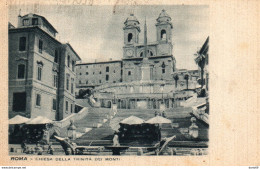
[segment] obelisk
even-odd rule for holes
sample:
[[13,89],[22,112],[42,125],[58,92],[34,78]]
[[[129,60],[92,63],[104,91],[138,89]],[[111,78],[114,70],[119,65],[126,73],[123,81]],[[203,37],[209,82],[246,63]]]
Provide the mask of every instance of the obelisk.
[[146,20],[145,18],[144,31],[144,56],[141,67],[141,81],[150,81],[150,66],[147,55],[147,31]]

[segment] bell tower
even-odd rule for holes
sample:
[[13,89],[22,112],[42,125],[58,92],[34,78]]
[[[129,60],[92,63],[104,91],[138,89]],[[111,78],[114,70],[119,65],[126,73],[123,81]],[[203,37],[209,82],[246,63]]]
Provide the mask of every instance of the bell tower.
[[134,14],[130,14],[130,16],[128,17],[124,23],[125,26],[123,27],[124,33],[124,44],[126,45],[130,45],[136,43],[138,43],[139,39],[140,28],[139,24],[140,24],[136,17],[135,18]]
[[172,29],[173,27],[171,21],[171,17],[167,14],[165,10],[162,10],[162,11],[157,19],[156,27],[157,33],[157,41],[160,43],[164,43],[171,42],[172,38]]
[[172,55],[172,51],[173,47],[172,42],[172,31],[173,27],[171,21],[171,17],[167,14],[165,10],[162,10],[159,16],[156,21],[157,21],[156,26],[156,33],[158,45],[157,46],[157,55],[159,56]]
[[126,20],[124,23],[124,28],[123,26],[124,34],[124,45],[123,49],[124,53],[123,56],[124,58],[128,58],[135,57],[136,56],[136,52],[134,46],[134,44],[138,44],[139,40],[139,34],[141,30],[140,29],[140,24],[136,17],[135,18],[134,14],[130,14],[130,15]]

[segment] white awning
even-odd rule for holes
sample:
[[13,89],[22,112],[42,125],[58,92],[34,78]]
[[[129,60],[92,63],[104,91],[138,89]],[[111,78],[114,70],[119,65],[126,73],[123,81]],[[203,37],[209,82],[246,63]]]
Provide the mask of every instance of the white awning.
[[146,123],[153,124],[167,124],[171,123],[171,120],[168,119],[161,116],[156,116],[146,121]]
[[120,123],[124,124],[133,125],[141,124],[145,122],[144,120],[135,116],[131,116],[121,121]]
[[53,123],[53,121],[45,117],[39,116],[37,116],[37,117],[27,122],[26,124],[46,124]]
[[22,124],[27,122],[31,119],[18,115],[16,115],[16,116],[10,119],[9,120],[9,124]]

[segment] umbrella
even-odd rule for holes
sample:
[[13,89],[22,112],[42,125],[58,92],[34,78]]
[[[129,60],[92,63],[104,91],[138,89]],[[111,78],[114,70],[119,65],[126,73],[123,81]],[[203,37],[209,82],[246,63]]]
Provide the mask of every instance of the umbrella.
[[22,124],[28,122],[30,119],[27,118],[19,115],[16,115],[16,116],[10,119],[9,120],[9,124]]
[[37,117],[27,122],[26,124],[46,124],[53,123],[53,121],[45,117],[39,116],[37,116]]
[[124,124],[133,125],[141,124],[145,122],[144,120],[135,116],[131,116],[121,121],[120,123]]
[[146,123],[153,124],[163,124],[166,123],[164,124],[171,123],[171,120],[168,119],[161,116],[156,116],[146,121]]

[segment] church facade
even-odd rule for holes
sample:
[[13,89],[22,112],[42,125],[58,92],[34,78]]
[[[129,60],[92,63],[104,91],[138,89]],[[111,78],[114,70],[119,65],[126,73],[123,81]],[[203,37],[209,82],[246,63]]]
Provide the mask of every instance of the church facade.
[[[149,69],[148,75],[148,79],[154,81],[160,80],[163,81],[172,81],[172,75],[176,68],[176,61],[172,53],[173,48],[172,41],[172,31],[173,27],[171,21],[171,17],[167,14],[165,10],[162,10],[159,16],[156,20],[155,24],[156,30],[156,37],[157,41],[152,43],[147,42],[147,28],[145,22],[144,31],[144,42],[140,43],[139,40],[139,33],[141,32],[140,23],[134,14],[130,14],[124,23],[123,32],[124,39],[123,46],[123,56],[121,60],[115,62],[107,61],[109,62],[81,63],[76,65],[77,74],[78,78],[77,85],[78,90],[85,88],[94,88],[103,85],[111,83],[129,82],[142,80],[142,66],[145,59],[146,61],[146,69]],[[89,76],[87,72],[88,71],[84,72],[86,66],[93,67],[98,64],[100,67],[104,67],[104,70],[106,72],[106,76],[114,77],[114,71],[106,71],[105,69],[113,69],[116,67],[120,70],[115,80],[100,79],[96,82],[97,76]],[[105,67],[101,65],[106,65]]]
[[146,22],[144,29],[144,43],[139,43],[140,24],[137,18],[132,14],[127,18],[124,24],[124,36],[123,59],[123,81],[128,82],[142,79],[141,65],[145,57],[147,63],[146,63],[150,70],[150,80],[171,80],[171,74],[175,71],[176,67],[176,61],[172,53],[173,48],[172,41],[172,31],[173,27],[171,21],[171,17],[167,13],[163,9],[156,21],[156,37],[157,41],[152,43],[147,42],[147,33]]

